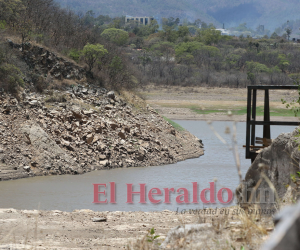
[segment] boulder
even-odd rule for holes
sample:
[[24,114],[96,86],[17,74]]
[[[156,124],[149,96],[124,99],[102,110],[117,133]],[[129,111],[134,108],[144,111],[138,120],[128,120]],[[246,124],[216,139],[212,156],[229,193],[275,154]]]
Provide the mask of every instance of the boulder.
[[102,161],[106,159],[107,158],[106,155],[101,154],[100,156],[99,154],[99,160]]
[[86,142],[89,144],[93,141],[94,137],[94,135],[92,134],[88,134],[86,137]]
[[125,132],[124,131],[120,131],[118,134],[118,135],[120,138],[125,140],[126,138]]
[[115,95],[114,91],[109,91],[107,94],[107,95],[109,98],[114,100],[115,99]]
[[106,167],[108,164],[108,160],[104,160],[99,162],[100,166]]
[[[298,128],[293,131],[294,132],[280,134],[272,143],[269,147],[265,148],[259,153],[247,172],[245,178],[245,182],[239,185],[236,192],[238,200],[240,204],[249,200],[249,198],[243,190],[252,189],[259,182],[262,177],[262,172],[267,176],[274,186],[279,197],[280,198],[285,197],[285,202],[291,202],[294,198],[286,196],[289,186],[295,185],[290,175],[294,173],[296,177],[299,170],[300,151],[298,147],[297,138],[295,136],[299,134]],[[259,187],[260,188],[270,189],[269,184],[263,179]],[[261,194],[257,191],[257,195]]]
[[[78,164],[72,160],[72,158],[68,155],[66,151],[65,151],[57,145],[55,141],[51,139],[47,133],[38,125],[34,123],[28,122],[20,125],[20,131],[23,133],[26,140],[30,140],[33,154],[32,157],[37,165],[41,168],[46,168],[46,166],[51,166],[56,167],[58,162],[54,159],[59,159],[66,163],[61,168],[61,172],[72,167],[73,171],[78,173],[82,172]],[[62,142],[67,144],[69,143],[63,140]]]
[[23,169],[28,172],[30,172],[31,169],[30,166],[24,166]]
[[92,221],[95,222],[105,222],[108,220],[106,218],[102,217],[96,217],[92,218]]

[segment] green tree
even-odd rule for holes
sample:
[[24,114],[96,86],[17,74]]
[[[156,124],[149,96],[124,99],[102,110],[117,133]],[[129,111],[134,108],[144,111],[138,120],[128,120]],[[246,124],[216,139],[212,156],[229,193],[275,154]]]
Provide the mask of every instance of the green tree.
[[96,62],[99,63],[100,63],[101,58],[106,54],[109,52],[104,48],[104,46],[100,44],[87,44],[87,46],[86,44],[81,52],[81,54],[85,63],[87,64],[89,68],[89,70],[90,74]]
[[190,54],[197,50],[199,50],[205,44],[195,41],[191,42],[181,43],[175,47],[176,58],[177,57],[179,57],[186,53],[190,53]]
[[246,63],[247,73],[247,78],[253,85],[256,81],[257,75],[261,72],[268,72],[270,71],[268,67],[266,65],[251,61],[247,61]]
[[169,42],[175,43],[174,42],[177,40],[178,36],[177,31],[176,31],[174,26],[172,26],[164,25],[163,27],[163,31],[161,33],[163,37],[164,38]]
[[208,28],[206,29],[202,29],[198,30],[198,33],[196,38],[199,42],[203,42],[207,45],[216,44],[221,40],[222,36],[221,37],[221,32],[217,30],[214,28]]
[[113,28],[109,28],[109,29],[104,30],[101,35],[101,36],[107,40],[108,40],[120,46],[123,46],[128,40],[129,36],[128,32],[125,31],[120,29]]
[[290,64],[285,54],[279,54],[278,56],[279,62],[278,66],[281,70],[282,72],[286,72],[285,71],[288,67]]
[[8,0],[10,1],[4,0],[0,0],[0,20],[5,21],[8,25],[12,25],[16,23],[20,15],[20,10],[24,7],[21,0]]
[[189,33],[189,28],[186,26],[180,26],[178,29],[178,37],[182,37],[182,38],[189,35],[190,31]]
[[150,33],[149,35],[157,32],[159,28],[158,22],[154,19],[154,21],[153,19],[147,27],[149,27]]

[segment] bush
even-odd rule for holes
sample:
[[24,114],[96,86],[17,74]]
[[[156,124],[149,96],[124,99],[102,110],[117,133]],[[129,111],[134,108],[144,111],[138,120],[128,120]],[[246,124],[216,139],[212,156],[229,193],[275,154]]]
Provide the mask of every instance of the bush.
[[78,63],[80,58],[80,51],[79,51],[76,49],[71,49],[68,54],[69,57]]
[[6,63],[2,63],[4,64],[0,65],[0,88],[1,88],[6,92],[13,93],[17,93],[20,86],[24,87],[23,75],[19,69],[15,66],[11,64]]

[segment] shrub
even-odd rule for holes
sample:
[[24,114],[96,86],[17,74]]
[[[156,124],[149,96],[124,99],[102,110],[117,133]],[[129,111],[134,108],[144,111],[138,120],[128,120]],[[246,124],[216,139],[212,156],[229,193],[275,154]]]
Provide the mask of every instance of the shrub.
[[11,64],[5,63],[3,63],[0,67],[0,88],[1,88],[6,92],[13,93],[17,93],[20,86],[24,87],[23,75],[19,69],[15,66]]

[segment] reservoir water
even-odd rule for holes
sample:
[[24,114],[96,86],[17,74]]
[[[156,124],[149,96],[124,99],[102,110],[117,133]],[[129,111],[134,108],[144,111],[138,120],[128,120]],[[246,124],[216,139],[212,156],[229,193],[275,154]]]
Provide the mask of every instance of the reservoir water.
[[[217,138],[205,121],[175,121],[202,140],[204,144],[205,154],[199,158],[188,160],[174,164],[161,166],[105,170],[91,172],[83,175],[73,176],[70,175],[37,177],[17,180],[0,182],[0,208],[31,209],[53,210],[72,211],[76,209],[90,209],[96,211],[160,211],[166,209],[176,211],[179,207],[179,211],[183,209],[197,209],[205,207],[218,207],[225,206],[218,201],[211,205],[203,204],[198,196],[199,203],[178,204],[175,199],[178,194],[170,193],[170,204],[164,203],[164,195],[160,196],[152,196],[156,199],[162,199],[162,203],[152,204],[149,200],[147,194],[151,188],[158,188],[164,191],[163,188],[186,188],[189,192],[189,198],[191,203],[193,189],[192,182],[197,182],[199,193],[204,189],[209,187],[209,182],[216,181],[216,190],[225,187],[234,191],[238,184],[239,180],[232,151]],[[109,186],[109,182],[116,182],[116,204],[93,204],[94,195],[93,184],[100,183],[105,183]],[[245,160],[245,151],[242,145],[245,144],[245,122],[237,123],[237,137],[243,177],[250,165],[250,160]],[[139,183],[146,183],[146,204],[139,203],[139,195],[134,195],[133,204],[126,203],[127,199],[127,188],[126,184],[133,184],[134,191],[139,191]],[[232,130],[232,122],[223,122],[217,121],[212,123],[216,131],[231,145],[231,134],[225,134],[226,125]],[[295,128],[290,126],[274,126],[270,129],[272,138],[276,138],[281,132],[290,132]],[[262,137],[262,126],[257,126],[257,136]],[[100,195],[101,199],[105,200],[104,196]],[[107,195],[108,203],[111,197]],[[226,194],[223,199],[226,200]],[[230,204],[234,205],[234,201]],[[109,194],[109,187],[107,191]]]

